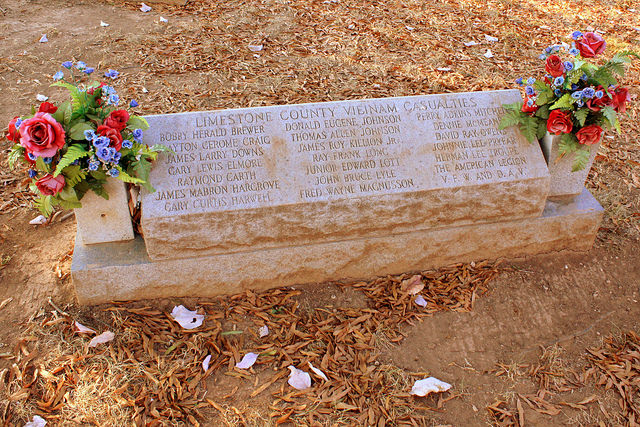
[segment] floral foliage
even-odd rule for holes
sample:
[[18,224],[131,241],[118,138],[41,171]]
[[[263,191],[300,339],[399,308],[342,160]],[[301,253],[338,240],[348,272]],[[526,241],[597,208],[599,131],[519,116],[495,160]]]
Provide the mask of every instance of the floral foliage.
[[[126,108],[119,108],[121,101],[115,89],[103,82],[88,82],[88,77],[96,71],[81,61],[74,63],[67,61],[61,64],[66,71],[58,71],[53,75],[54,85],[68,90],[70,99],[57,105],[44,101],[27,116],[17,116],[10,121],[6,138],[14,143],[9,158],[10,168],[20,161],[27,166],[32,191],[40,195],[36,202],[37,207],[46,217],[52,213],[54,206],[70,209],[81,207],[80,201],[89,189],[108,200],[108,195],[104,189],[107,177],[117,178],[125,182],[142,185],[153,191],[148,181],[151,163],[165,147],[158,145],[150,147],[142,142],[143,133],[149,126],[145,119],[132,113]],[[117,79],[119,72],[109,69],[103,76],[112,80]],[[138,103],[133,99],[129,105],[129,109],[137,107]]]
[[507,111],[500,124],[500,128],[517,125],[530,142],[541,138],[548,132],[554,135],[562,135],[558,150],[561,156],[568,154],[574,154],[573,171],[584,169],[590,156],[589,145],[597,144],[601,139],[605,131],[615,128],[619,134],[621,130],[618,114],[625,113],[629,90],[618,85],[617,76],[622,77],[625,71],[624,65],[631,62],[632,57],[639,58],[637,54],[627,51],[617,53],[609,60],[599,66],[586,60],[600,55],[606,50],[606,42],[598,33],[574,31],[571,36],[573,40],[571,46],[566,43],[553,45],[546,48],[540,57],[544,64],[545,74],[542,80],[531,77],[525,80],[521,78],[516,79],[516,83],[524,89],[524,102],[504,105]]

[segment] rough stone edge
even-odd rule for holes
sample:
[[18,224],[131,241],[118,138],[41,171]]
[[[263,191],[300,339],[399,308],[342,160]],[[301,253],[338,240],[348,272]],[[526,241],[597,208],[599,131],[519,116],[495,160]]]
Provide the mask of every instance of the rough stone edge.
[[387,236],[221,255],[199,258],[150,262],[141,238],[128,242],[86,246],[77,241],[71,270],[79,302],[83,304],[97,304],[117,300],[131,300],[168,297],[209,297],[242,292],[247,289],[264,289],[308,283],[316,283],[332,280],[369,278],[384,275],[435,268],[457,262],[467,262],[485,259],[512,258],[564,250],[586,251],[592,247],[604,210],[586,189],[571,204],[548,202],[540,218],[413,232]]

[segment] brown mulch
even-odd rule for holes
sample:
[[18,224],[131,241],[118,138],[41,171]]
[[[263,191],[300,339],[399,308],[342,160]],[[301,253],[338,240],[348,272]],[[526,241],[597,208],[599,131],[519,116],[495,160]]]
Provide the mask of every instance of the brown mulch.
[[[426,372],[408,372],[379,360],[380,349],[404,339],[402,327],[442,310],[469,311],[476,297],[487,291],[487,283],[498,274],[497,266],[481,263],[424,272],[417,277],[425,286],[421,293],[428,304],[423,308],[416,305],[406,286],[410,282],[415,284],[416,277],[410,275],[390,276],[353,284],[336,284],[338,290],[363,293],[366,306],[342,307],[314,305],[306,309],[301,308],[302,291],[289,288],[240,294],[201,302],[198,309],[207,316],[204,325],[194,330],[183,330],[166,312],[138,304],[114,304],[92,313],[71,315],[52,304],[53,310],[40,313],[32,319],[13,353],[0,355],[13,361],[13,367],[0,372],[0,413],[5,425],[16,425],[37,413],[54,424],[62,421],[105,425],[152,425],[185,423],[194,425],[214,417],[230,425],[259,425],[257,419],[279,424],[289,421],[308,426],[331,421],[346,425],[422,425],[449,400],[457,396],[454,391],[424,398],[413,397],[409,393],[414,380],[429,376]],[[225,403],[210,381],[227,376],[243,379],[242,387],[252,389],[246,403],[251,405],[254,398],[268,398],[268,410],[257,418]],[[314,375],[311,389],[299,391],[287,385],[288,365],[310,372],[309,361],[328,376],[327,382]],[[78,320],[99,332],[110,330],[116,335],[112,342],[93,348],[87,346],[89,338],[74,331],[74,322]],[[249,351],[260,354],[257,363],[248,370],[236,369],[235,364]],[[270,331],[268,336],[259,339],[256,329],[266,324]],[[202,361],[211,354],[209,369],[204,373]]]

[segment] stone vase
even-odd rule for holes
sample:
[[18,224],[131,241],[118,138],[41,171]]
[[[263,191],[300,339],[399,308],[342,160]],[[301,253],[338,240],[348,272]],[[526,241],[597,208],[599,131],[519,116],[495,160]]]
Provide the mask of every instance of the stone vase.
[[574,197],[581,194],[583,187],[600,145],[600,143],[595,144],[588,147],[590,151],[590,158],[585,168],[576,172],[572,172],[572,168],[574,157],[570,154],[560,157],[558,154],[558,146],[561,137],[547,133],[540,143],[543,154],[548,166],[551,179],[550,184],[549,197]]
[[97,195],[92,191],[87,192],[81,201],[82,207],[74,210],[79,234],[83,244],[93,244],[122,241],[134,240],[134,235],[128,203],[127,193],[125,183],[115,178],[108,178],[104,187],[109,196],[109,201]]

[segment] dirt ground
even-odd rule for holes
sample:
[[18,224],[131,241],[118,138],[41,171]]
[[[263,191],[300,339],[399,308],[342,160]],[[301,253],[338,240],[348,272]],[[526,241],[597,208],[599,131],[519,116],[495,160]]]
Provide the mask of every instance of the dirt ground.
[[[114,1],[2,0],[0,14],[0,124],[29,109],[40,93],[58,101],[64,93],[48,86],[61,61],[72,59],[123,71],[117,85],[124,96],[138,100],[144,114],[346,99],[509,88],[513,79],[538,69],[538,52],[575,29],[597,28],[609,40],[609,50],[640,49],[640,6],[631,1],[554,2],[538,0],[516,1],[399,1],[301,0],[148,2],[154,10],[142,14],[137,3]],[[613,386],[583,376],[590,366],[588,349],[599,348],[631,331],[640,332],[640,128],[638,100],[640,68],[636,62],[624,79],[633,97],[622,135],[609,134],[602,146],[587,185],[606,210],[593,250],[586,253],[563,252],[501,262],[498,277],[488,283],[488,292],[475,297],[471,311],[442,310],[398,328],[403,339],[378,341],[372,354],[376,364],[400,371],[397,397],[409,391],[408,373],[425,373],[452,384],[446,398],[404,399],[421,410],[423,425],[481,426],[486,425],[634,425]],[[23,180],[5,166],[0,171],[0,372],[14,370],[24,343],[31,344],[38,334],[27,328],[63,311],[91,326],[107,324],[101,309],[77,307],[69,272],[75,229],[74,217],[61,213],[47,226],[28,225],[35,216]],[[239,425],[312,424],[294,411],[282,419],[269,394],[276,386],[252,398],[250,392],[274,370],[265,365],[252,377],[213,375],[207,379],[209,397],[225,402],[224,410],[208,406],[197,421],[204,425]],[[71,420],[38,410],[35,400],[16,398],[0,406],[5,425],[22,425],[35,414],[43,414],[52,425],[133,425],[130,412],[112,413],[111,418],[81,417]],[[359,291],[330,284],[301,287],[300,310],[361,309],[374,304]],[[206,306],[206,300],[145,301],[134,306],[167,312],[175,305]],[[345,407],[320,422],[358,424]],[[33,358],[44,362],[48,352],[59,351],[60,342],[41,346]],[[640,408],[638,389],[639,367],[635,371],[635,408]],[[169,424],[193,424],[197,417],[165,421]],[[248,44],[263,44],[261,52],[249,51]],[[8,379],[4,376],[0,390],[7,397]],[[0,160],[4,166],[9,143],[3,146]],[[483,35],[498,36],[499,42],[488,42]],[[464,47],[468,40],[478,41],[478,46]],[[535,404],[536,397],[552,404]],[[494,58],[482,56],[490,48]],[[48,43],[37,42],[46,33]],[[62,400],[73,402],[73,393]]]

